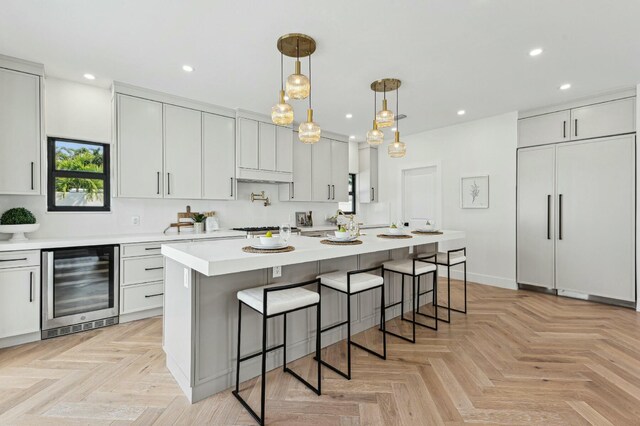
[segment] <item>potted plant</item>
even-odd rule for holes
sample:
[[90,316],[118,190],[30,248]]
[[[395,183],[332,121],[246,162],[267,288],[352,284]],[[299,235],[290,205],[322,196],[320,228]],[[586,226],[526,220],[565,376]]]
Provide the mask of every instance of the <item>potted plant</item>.
[[27,240],[25,233],[34,232],[38,230],[40,225],[36,221],[35,216],[27,209],[21,207],[19,208],[13,208],[4,212],[0,218],[0,233],[9,233],[14,235],[10,240],[12,242]]
[[199,213],[194,213],[191,217],[194,223],[193,225],[194,227],[194,233],[203,233],[204,231],[204,223],[206,219],[206,215]]

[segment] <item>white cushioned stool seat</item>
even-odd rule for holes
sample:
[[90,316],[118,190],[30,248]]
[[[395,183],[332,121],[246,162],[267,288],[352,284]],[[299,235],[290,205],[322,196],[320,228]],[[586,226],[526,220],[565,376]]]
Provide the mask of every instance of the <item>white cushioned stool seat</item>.
[[[464,261],[466,261],[466,256],[462,253],[464,252],[456,252],[451,254],[450,259],[450,265],[452,265],[460,263]],[[447,259],[447,253],[445,252],[438,252],[437,255],[437,263],[439,264],[446,265],[448,264]]]
[[[382,285],[384,281],[382,277],[377,275],[365,273],[351,275],[351,294]],[[325,274],[318,276],[322,284],[335,289],[347,293],[347,273],[340,271],[334,272]]]
[[[269,292],[267,296],[267,316],[273,315],[287,311],[318,303],[320,297],[318,293],[301,287]],[[252,308],[263,314],[263,297],[265,288],[282,286],[288,284],[282,283],[278,283],[244,290],[237,292],[237,298]]]
[[[402,259],[400,260],[394,260],[383,263],[384,269],[396,272],[401,273],[412,275],[413,273],[413,259]],[[427,263],[421,261],[417,261],[416,264],[416,270],[415,268],[416,275],[420,275],[431,272],[436,271],[436,265]]]

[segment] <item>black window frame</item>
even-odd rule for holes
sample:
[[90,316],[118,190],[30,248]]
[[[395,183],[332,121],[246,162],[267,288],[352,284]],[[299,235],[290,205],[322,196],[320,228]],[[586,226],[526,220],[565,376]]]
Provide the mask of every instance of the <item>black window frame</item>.
[[348,211],[344,211],[343,209],[343,213],[348,214],[356,214],[356,174],[354,173],[349,173],[349,177],[351,180],[351,191],[347,192],[349,193],[347,194],[351,196],[351,209]]
[[[47,166],[48,170],[47,177],[47,210],[50,212],[110,212],[110,203],[111,199],[110,184],[110,144],[73,139],[54,137],[47,137]],[[72,178],[97,179],[103,181],[103,191],[104,206],[56,206],[56,195],[55,182],[56,178]],[[103,169],[102,173],[82,171],[56,170],[55,165],[55,141],[97,146],[103,148]]]

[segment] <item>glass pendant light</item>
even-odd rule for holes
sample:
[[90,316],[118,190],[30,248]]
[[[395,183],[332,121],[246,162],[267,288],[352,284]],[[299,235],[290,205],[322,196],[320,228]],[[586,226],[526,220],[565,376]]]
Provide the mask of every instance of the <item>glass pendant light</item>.
[[[389,157],[394,158],[400,158],[405,157],[406,153],[406,144],[400,141],[399,124],[399,120],[396,125],[396,129],[395,133],[394,142],[388,145],[388,153]],[[398,89],[396,89],[396,111],[399,111],[398,106]]]
[[298,100],[305,99],[309,96],[311,88],[310,87],[310,80],[305,75],[301,73],[301,64],[299,58],[299,39],[296,46],[296,58],[294,75],[293,73],[287,78],[286,85],[286,93],[290,99],[294,99]]
[[386,81],[383,86],[384,96],[382,107],[382,110],[376,114],[376,121],[379,128],[392,127],[394,120],[394,113],[388,109],[387,105],[386,94]]
[[283,55],[281,52],[281,89],[279,92],[279,100],[277,104],[272,107],[271,116],[273,123],[279,125],[289,125],[293,122],[294,118],[294,114],[292,106],[286,103],[284,96],[286,95],[283,89]]
[[[313,144],[319,141],[321,136],[321,129],[313,120],[313,111],[311,101],[311,91],[310,89],[308,95],[309,103],[309,107],[307,111],[307,121],[300,124],[299,129],[299,140],[306,144]],[[311,57],[309,54],[309,79],[311,76]]]
[[367,132],[366,136],[366,140],[369,145],[374,145],[376,146],[382,144],[384,139],[384,135],[382,131],[378,130],[377,122],[375,118],[376,112],[376,106],[377,102],[376,95],[377,93],[374,89],[374,114],[373,127]]

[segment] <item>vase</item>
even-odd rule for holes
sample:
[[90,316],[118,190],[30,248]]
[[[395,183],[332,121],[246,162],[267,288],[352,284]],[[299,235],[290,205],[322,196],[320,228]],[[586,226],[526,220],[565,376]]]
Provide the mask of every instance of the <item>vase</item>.
[[194,233],[195,233],[199,234],[204,233],[204,222],[197,222],[193,224]]

